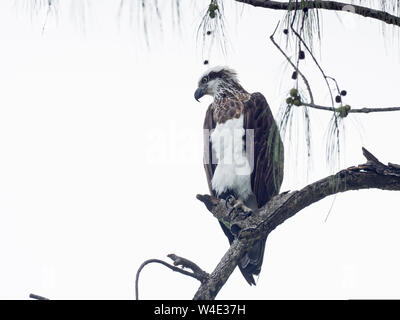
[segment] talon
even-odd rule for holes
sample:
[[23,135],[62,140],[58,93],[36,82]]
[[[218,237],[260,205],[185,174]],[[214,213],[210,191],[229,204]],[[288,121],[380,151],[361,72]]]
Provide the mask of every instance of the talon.
[[233,217],[232,214],[235,210],[236,209],[234,205],[229,211],[228,214],[228,216],[230,220],[234,220],[237,216],[238,214],[236,213]]
[[250,210],[250,211],[240,213],[238,214],[244,218],[247,218],[252,215],[253,211]]
[[[231,215],[234,210],[233,206],[229,211],[228,214],[228,216],[231,220]],[[228,208],[227,207],[227,209],[228,209]]]
[[225,205],[226,209],[230,209],[229,208],[231,205],[231,201],[236,201],[236,199],[233,195],[229,195],[225,200]]
[[[235,218],[239,217],[242,219],[244,219],[248,217],[253,214],[252,210],[245,205],[242,200],[237,200],[233,197],[229,197],[229,198],[226,203],[227,205],[227,209],[229,209],[228,215],[228,217],[232,220],[237,219]],[[229,208],[227,204],[231,205],[231,199],[235,199],[235,203]],[[236,211],[235,215],[233,217],[232,212]]]

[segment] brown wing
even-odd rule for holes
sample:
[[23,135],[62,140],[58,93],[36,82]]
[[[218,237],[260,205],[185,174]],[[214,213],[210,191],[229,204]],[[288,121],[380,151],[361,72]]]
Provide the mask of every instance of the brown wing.
[[215,196],[215,195],[212,189],[211,181],[217,164],[212,164],[213,153],[212,146],[209,139],[213,129],[215,128],[216,124],[213,117],[213,111],[211,103],[207,110],[205,118],[203,127],[204,141],[204,166],[206,173],[210,194]]
[[251,177],[251,186],[259,207],[263,206],[270,198],[278,193],[283,179],[284,157],[284,149],[277,125],[274,119],[269,106],[265,98],[262,94],[257,92],[252,94],[249,100],[245,103],[243,112],[244,118],[244,129],[254,129],[254,146],[246,146],[246,148],[255,148],[252,150],[254,157],[254,165]]

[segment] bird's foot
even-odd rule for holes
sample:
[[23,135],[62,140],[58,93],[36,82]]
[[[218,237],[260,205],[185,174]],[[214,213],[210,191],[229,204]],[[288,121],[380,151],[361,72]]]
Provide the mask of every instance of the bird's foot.
[[226,209],[228,209],[232,208],[237,200],[233,195],[229,195],[225,200],[225,205]]
[[252,210],[244,204],[243,200],[239,199],[237,200],[233,197],[231,196],[227,198],[226,202],[227,208],[230,207],[228,214],[229,218],[233,220],[237,218],[244,219],[248,217],[252,214]]

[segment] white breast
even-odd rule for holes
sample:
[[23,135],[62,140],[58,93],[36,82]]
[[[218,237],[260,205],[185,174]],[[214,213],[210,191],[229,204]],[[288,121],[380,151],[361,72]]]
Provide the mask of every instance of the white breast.
[[215,153],[215,158],[212,163],[218,163],[212,179],[212,187],[218,196],[229,189],[234,191],[238,196],[244,200],[252,193],[250,180],[251,168],[245,153],[244,148],[243,138],[245,131],[243,127],[243,115],[237,118],[229,120],[222,124],[217,124],[215,129],[212,133],[210,139],[212,144],[212,148]]

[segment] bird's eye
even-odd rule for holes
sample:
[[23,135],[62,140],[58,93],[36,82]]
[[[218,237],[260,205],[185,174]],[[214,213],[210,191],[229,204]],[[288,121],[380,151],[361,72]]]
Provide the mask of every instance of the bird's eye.
[[208,82],[208,78],[207,77],[203,77],[202,80],[203,85],[204,84]]

